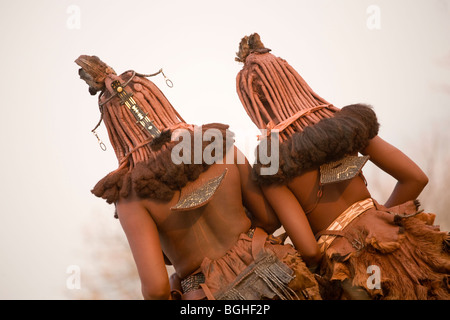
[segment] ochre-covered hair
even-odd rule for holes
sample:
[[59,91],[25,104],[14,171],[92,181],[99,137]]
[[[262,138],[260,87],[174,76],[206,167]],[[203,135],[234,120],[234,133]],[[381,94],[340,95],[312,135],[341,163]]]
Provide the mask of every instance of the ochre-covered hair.
[[293,67],[284,60],[269,53],[271,49],[265,48],[261,41],[259,35],[256,33],[241,40],[236,60],[244,63],[243,69],[238,73],[236,81],[239,98],[252,121],[261,129],[279,129],[281,141],[285,141],[293,132],[302,132],[306,126],[315,124],[322,119],[332,117],[335,112],[339,110],[315,93]]
[[[98,182],[92,191],[96,196],[104,198],[108,203],[114,203],[120,199],[128,197],[132,188],[139,197],[168,201],[172,198],[175,191],[180,189],[189,181],[197,179],[199,175],[209,167],[207,163],[194,164],[194,153],[191,149],[191,163],[174,164],[171,158],[171,151],[178,141],[171,141],[172,131],[180,128],[189,130],[191,137],[190,145],[193,149],[193,125],[186,124],[158,87],[144,75],[131,71],[126,71],[118,77],[112,68],[108,66],[97,57],[82,55],[75,62],[82,67],[79,71],[80,76],[89,86],[89,92],[93,95],[100,91],[99,100],[101,119],[98,125],[103,121],[107,129],[110,141],[119,163],[118,168],[110,173]],[[111,85],[114,81],[119,81],[125,93],[129,94],[158,129],[162,133],[155,138],[139,124],[134,116],[122,102],[116,94]],[[215,123],[202,126],[202,132],[212,128],[220,130],[224,139],[224,153],[233,142],[232,133],[227,130],[229,126],[222,124]],[[202,147],[202,151],[209,143],[205,141]]]
[[114,80],[118,80],[122,83],[127,83],[127,87],[123,90],[133,92],[133,98],[139,105],[142,110],[146,113],[160,131],[173,129],[179,127],[186,127],[184,121],[176,111],[158,87],[154,83],[132,71],[128,71],[119,76],[109,74],[105,81],[106,87],[108,91],[103,91],[99,98],[99,103],[103,116],[103,120],[108,131],[109,137],[118,159],[120,163],[128,161],[131,170],[137,163],[149,158],[153,153],[151,149],[152,136],[140,126],[136,124],[136,120],[126,107],[118,107],[118,98],[112,99],[113,92],[110,85]]
[[[260,163],[257,151],[257,159],[253,169],[261,184],[286,183],[292,178],[299,175],[305,171],[331,161],[337,160],[345,156],[362,150],[378,132],[379,125],[375,114],[370,106],[362,104],[349,105],[339,109],[314,92],[298,72],[283,59],[272,55],[269,49],[264,46],[258,33],[246,36],[241,40],[235,61],[244,63],[243,67],[236,77],[236,87],[238,95],[248,115],[258,128],[267,130],[267,136],[272,131],[278,131],[280,143],[279,158],[279,170],[275,175],[260,176],[260,168],[266,166]],[[267,143],[271,143],[271,139],[267,139]]]

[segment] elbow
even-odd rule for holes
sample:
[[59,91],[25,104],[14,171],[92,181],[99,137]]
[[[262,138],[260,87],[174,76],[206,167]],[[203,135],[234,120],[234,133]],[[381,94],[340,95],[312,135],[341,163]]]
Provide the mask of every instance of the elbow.
[[415,196],[419,195],[429,182],[428,176],[421,170],[417,170],[417,171],[409,175],[397,180],[399,185],[400,185],[404,186],[405,190],[410,190],[408,191],[414,193],[414,197]]
[[271,221],[267,223],[266,224],[265,228],[264,228],[268,234],[272,234],[281,227],[281,224],[278,219]]
[[272,234],[281,227],[281,224],[279,220],[275,217],[272,219],[268,219],[264,221],[257,221],[252,225],[255,227],[259,227],[265,230],[268,234]]
[[422,189],[428,184],[429,180],[428,176],[424,173],[421,173],[423,174],[419,177],[418,182],[421,185]]
[[170,298],[170,289],[169,285],[154,286],[150,286],[142,285],[141,291],[143,296],[144,300],[169,300]]
[[429,179],[427,175],[423,172],[419,172],[412,178],[411,183],[415,185],[417,189],[421,191],[425,188],[429,181]]

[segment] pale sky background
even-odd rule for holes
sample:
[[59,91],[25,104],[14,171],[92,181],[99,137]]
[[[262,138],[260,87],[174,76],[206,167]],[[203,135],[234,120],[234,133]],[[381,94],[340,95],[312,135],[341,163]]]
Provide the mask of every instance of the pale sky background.
[[[78,67],[73,61],[81,54],[97,55],[119,73],[131,69],[144,73],[152,73],[162,68],[175,85],[172,89],[166,87],[161,76],[152,79],[161,89],[186,121],[197,124],[212,122],[228,123],[236,134],[237,145],[252,159],[254,140],[257,131],[246,115],[236,94],[235,77],[242,66],[233,60],[240,40],[245,35],[258,31],[263,42],[276,55],[284,58],[299,72],[316,92],[339,108],[358,101],[373,105],[381,123],[380,136],[398,147],[422,165],[424,151],[448,152],[448,142],[441,144],[438,150],[430,149],[429,141],[435,135],[448,137],[450,114],[450,0],[402,0],[236,1],[73,1],[10,1],[0,0],[1,80],[0,144],[2,148],[0,180],[1,209],[0,234],[0,299],[66,299],[70,290],[66,286],[67,268],[72,265],[79,266],[82,273],[93,264],[83,255],[89,248],[82,235],[87,226],[99,233],[116,228],[119,222],[113,218],[113,207],[89,193],[97,181],[118,166],[103,124],[98,132],[109,150],[101,151],[91,131],[99,119],[97,98],[89,95],[87,85],[78,78]],[[366,22],[373,18],[372,4],[380,11],[379,29],[369,29]],[[447,198],[449,191],[438,190]]]

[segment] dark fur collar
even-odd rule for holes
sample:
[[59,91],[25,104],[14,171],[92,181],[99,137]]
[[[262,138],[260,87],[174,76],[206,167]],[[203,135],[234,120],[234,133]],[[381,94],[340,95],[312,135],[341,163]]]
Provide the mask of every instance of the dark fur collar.
[[316,168],[323,164],[341,159],[347,155],[353,154],[365,148],[368,144],[370,139],[374,138],[378,134],[379,124],[375,113],[370,106],[361,104],[355,104],[344,107],[331,118],[323,119],[316,124],[305,128],[303,132],[294,133],[288,140],[280,144],[279,153],[280,157],[279,162],[279,169],[277,173],[273,175],[260,175],[260,170],[263,166],[258,159],[253,168],[256,179],[262,184],[285,184],[297,176],[310,169]]
[[[179,190],[183,187],[190,181],[196,180],[200,174],[208,169],[209,165],[204,162],[200,164],[194,164],[194,142],[193,133],[191,130],[191,148],[192,164],[176,164],[172,162],[171,154],[173,147],[179,143],[178,141],[171,141],[171,131],[164,131],[161,136],[161,140],[151,145],[152,151],[152,157],[144,161],[137,163],[134,168],[125,167],[110,173],[98,182],[92,191],[93,194],[104,199],[111,204],[116,202],[121,198],[127,198],[133,190],[137,196],[143,199],[152,199],[166,202],[172,199],[175,191]],[[207,129],[217,129],[221,131],[224,138],[223,147],[224,157],[226,151],[233,145],[234,141],[233,133],[227,130],[229,125],[217,123],[202,125],[203,134]],[[202,147],[202,151],[209,145],[210,141],[204,141]]]

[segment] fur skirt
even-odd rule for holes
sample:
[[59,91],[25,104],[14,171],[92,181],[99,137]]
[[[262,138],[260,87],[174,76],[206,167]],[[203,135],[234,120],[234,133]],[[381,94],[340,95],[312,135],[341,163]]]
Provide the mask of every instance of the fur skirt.
[[[295,249],[289,244],[283,244],[283,239],[272,236],[257,228],[253,233],[241,234],[234,246],[221,258],[212,260],[208,258],[204,259],[197,273],[182,280],[182,284],[188,279],[193,276],[201,279],[197,289],[180,295],[180,299],[244,300],[321,300],[319,285],[314,275],[308,268]],[[197,294],[200,290],[202,294]]]
[[350,298],[342,283],[349,283],[353,290],[363,292],[365,296],[371,299],[402,300],[450,300],[450,240],[449,233],[440,231],[438,226],[433,225],[435,215],[418,211],[418,201],[411,201],[395,207],[387,208],[373,201],[373,206],[355,218],[336,234],[334,239],[325,250],[320,269],[320,276],[318,280],[321,286],[321,294],[324,299],[341,299]]

